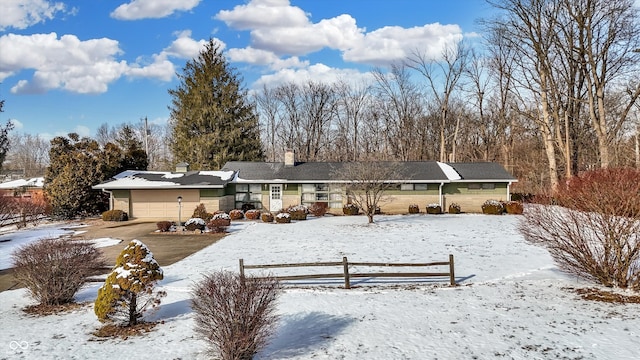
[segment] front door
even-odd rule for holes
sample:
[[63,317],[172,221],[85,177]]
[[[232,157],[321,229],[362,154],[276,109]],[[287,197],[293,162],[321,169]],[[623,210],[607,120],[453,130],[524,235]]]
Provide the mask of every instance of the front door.
[[269,201],[270,207],[269,211],[277,211],[281,210],[283,205],[282,200],[282,185],[280,184],[271,184],[270,187],[270,203]]

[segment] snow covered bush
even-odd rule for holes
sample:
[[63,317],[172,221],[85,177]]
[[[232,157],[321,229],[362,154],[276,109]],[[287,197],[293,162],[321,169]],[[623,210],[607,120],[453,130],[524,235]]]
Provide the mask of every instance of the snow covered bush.
[[201,232],[205,230],[206,224],[204,219],[200,218],[190,218],[185,222],[185,226],[186,230],[191,231],[195,231],[197,230]]
[[223,212],[220,212],[215,214],[211,220],[207,223],[207,227],[211,232],[216,233],[224,233],[231,224],[231,219],[229,215]]
[[451,203],[449,206],[448,211],[450,214],[460,214],[461,212],[461,207],[459,204],[455,203]]
[[127,326],[132,326],[140,323],[144,313],[147,309],[157,306],[166,293],[155,291],[155,286],[158,281],[163,279],[163,272],[159,265],[154,258],[152,253],[145,244],[138,240],[132,240],[119,255],[114,268],[107,278],[104,284],[98,289],[98,293],[94,306],[94,311],[101,322],[114,322]]
[[506,213],[509,214],[515,214],[520,215],[518,214],[523,214],[524,208],[522,203],[517,201],[508,201],[504,203],[504,208]]
[[640,170],[607,168],[583,173],[568,180],[551,196],[535,196],[540,203],[527,206],[523,219],[518,226],[527,241],[546,247],[560,268],[581,278],[609,287],[615,287],[640,291]]
[[157,229],[162,232],[167,232],[171,230],[172,224],[170,221],[161,221],[156,223]]
[[244,218],[244,213],[242,210],[236,209],[234,209],[230,211],[229,214],[231,220],[240,220]]
[[291,215],[287,212],[280,212],[282,213],[278,213],[275,218],[276,223],[290,223],[291,221]]
[[356,205],[352,204],[345,204],[343,207],[343,214],[348,215],[358,215],[359,211],[359,209]]
[[307,220],[308,208],[302,205],[297,205],[295,206],[291,206],[286,209],[286,211],[290,216],[291,220]]
[[413,205],[409,205],[408,212],[411,214],[415,214],[419,213],[419,206],[416,204],[411,204]]
[[442,214],[442,209],[440,205],[436,203],[431,203],[426,206],[426,213],[429,214]]
[[238,274],[227,272],[216,272],[205,276],[203,280],[196,284],[192,292],[191,306],[194,311],[195,330],[198,335],[209,344],[213,357],[225,360],[239,360],[252,359],[257,352],[264,348],[276,329],[276,302],[281,289],[277,280],[268,277],[260,278],[248,276],[242,279]]
[[128,217],[127,213],[121,210],[109,210],[102,213],[102,220],[105,221],[127,221]]
[[482,209],[483,214],[496,215],[502,215],[504,212],[504,207],[502,203],[496,200],[486,200],[481,207]]
[[250,220],[254,220],[259,219],[260,215],[260,211],[255,209],[249,209],[251,210],[247,210],[244,214],[246,219]]
[[261,215],[261,219],[263,222],[267,222],[270,223],[274,221],[274,215],[269,212],[263,212]]
[[22,246],[12,253],[12,258],[14,269],[13,274],[15,278],[25,286],[31,296],[42,305],[59,305],[73,302],[74,295],[86,282],[87,277],[94,274],[96,270],[104,265],[101,259],[101,252],[89,243],[58,238],[44,239]]

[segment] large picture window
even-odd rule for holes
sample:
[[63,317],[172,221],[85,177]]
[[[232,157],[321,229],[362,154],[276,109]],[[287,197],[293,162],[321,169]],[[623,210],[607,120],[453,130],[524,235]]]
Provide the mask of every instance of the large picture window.
[[261,184],[236,184],[235,208],[240,209],[246,204],[250,204],[256,209],[262,209],[262,203]]
[[329,208],[342,208],[342,189],[339,185],[327,184],[302,184],[302,204],[308,206],[318,202],[326,202]]

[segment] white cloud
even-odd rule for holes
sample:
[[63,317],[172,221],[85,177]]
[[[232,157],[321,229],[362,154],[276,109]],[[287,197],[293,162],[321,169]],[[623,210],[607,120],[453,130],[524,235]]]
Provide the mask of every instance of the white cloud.
[[303,69],[283,69],[272,74],[264,75],[257,80],[252,86],[252,89],[257,90],[261,89],[265,85],[269,88],[288,83],[304,84],[310,81],[320,82],[330,84],[340,81],[344,81],[355,84],[368,83],[373,81],[373,75],[367,72],[363,73],[354,69],[342,69],[334,68],[321,64],[315,64]]
[[290,6],[289,0],[252,0],[248,4],[235,6],[233,10],[221,10],[214,18],[223,21],[229,26],[235,29],[246,30],[250,30],[258,28],[283,27],[301,27],[309,25],[308,16],[303,10],[298,7]]
[[[184,30],[186,31],[176,32],[177,39],[173,41],[171,45],[165,48],[160,55],[168,57],[170,56],[182,59],[191,59],[198,56],[208,42],[207,40],[195,40],[191,38],[191,30]],[[220,46],[221,51],[227,45],[222,41],[218,39],[214,39]]]
[[90,137],[91,133],[89,128],[86,126],[82,125],[78,125],[74,128],[73,132],[77,133],[81,137]]
[[302,61],[297,57],[293,57],[282,59],[272,52],[264,50],[256,49],[249,47],[242,49],[230,49],[227,53],[229,60],[235,62],[242,62],[251,64],[268,66],[272,70],[280,70],[286,68],[300,68],[309,66],[309,61]]
[[2,0],[1,4],[2,8],[2,16],[0,16],[0,32],[8,28],[23,29],[41,22],[48,20],[53,19],[57,12],[64,12],[66,6],[61,2],[52,2],[44,0]]
[[178,11],[189,11],[197,6],[200,2],[200,0],[183,0],[179,1],[171,0],[133,0],[129,3],[118,6],[110,15],[113,18],[121,20],[135,20],[149,18],[162,18],[170,15]]
[[343,55],[344,60],[353,62],[377,65],[387,65],[395,61],[404,60],[413,52],[418,51],[428,58],[435,59],[441,58],[444,50],[449,47],[456,46],[463,37],[461,28],[457,25],[443,25],[436,23],[425,25],[421,27],[405,28],[394,26],[384,27],[366,34],[363,41],[345,51]]

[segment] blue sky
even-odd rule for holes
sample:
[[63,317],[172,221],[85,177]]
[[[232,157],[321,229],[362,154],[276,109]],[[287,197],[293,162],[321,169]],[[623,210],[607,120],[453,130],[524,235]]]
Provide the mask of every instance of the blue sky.
[[0,114],[0,122],[13,121],[18,132],[38,134],[47,139],[72,132],[92,137],[101,124],[137,123],[144,117],[157,124],[166,124],[169,114],[170,98],[167,91],[177,86],[176,72],[180,73],[186,61],[195,57],[210,37],[219,41],[227,58],[243,78],[247,89],[304,79],[331,81],[341,78],[365,78],[374,67],[384,67],[407,56],[413,50],[419,48],[430,54],[439,54],[443,47],[464,38],[477,40],[481,30],[476,20],[491,15],[491,8],[482,0],[232,0],[131,0],[52,1],[40,0],[0,0],[0,98],[5,100],[4,112]]

